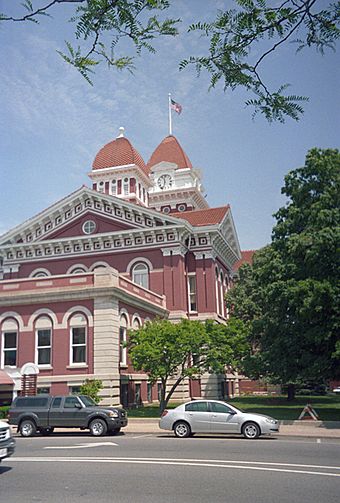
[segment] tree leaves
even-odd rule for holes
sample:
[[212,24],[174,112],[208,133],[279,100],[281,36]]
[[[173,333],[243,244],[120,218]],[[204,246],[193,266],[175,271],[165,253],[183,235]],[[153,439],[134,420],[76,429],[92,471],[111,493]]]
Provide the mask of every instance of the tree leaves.
[[247,374],[253,377],[266,374],[273,380],[284,383],[311,380],[321,382],[340,373],[339,343],[340,325],[340,262],[339,258],[340,240],[340,153],[336,150],[312,149],[307,155],[305,165],[289,173],[285,178],[285,184],[281,192],[289,198],[286,205],[278,210],[275,216],[277,222],[273,230],[272,244],[254,254],[253,266],[243,266],[240,270],[240,277],[234,288],[227,294],[227,304],[231,310],[232,316],[249,324],[249,339],[254,350],[242,361]]
[[[149,375],[149,381],[153,384],[160,380],[162,384],[162,397],[161,411],[165,407],[172,394],[178,385],[183,379],[197,377],[205,372],[224,373],[228,365],[237,366],[242,358],[248,346],[245,337],[247,329],[245,324],[238,320],[234,320],[226,326],[217,324],[212,321],[202,322],[183,319],[176,325],[167,320],[155,320],[147,324],[142,328],[129,332],[129,339],[127,345],[132,364],[136,370],[142,370]],[[167,386],[171,378],[176,380],[169,390]]]

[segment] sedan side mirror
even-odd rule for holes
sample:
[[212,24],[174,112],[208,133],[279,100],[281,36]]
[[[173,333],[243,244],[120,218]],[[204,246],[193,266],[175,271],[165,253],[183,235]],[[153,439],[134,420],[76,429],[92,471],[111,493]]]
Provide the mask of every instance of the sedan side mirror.
[[74,404],[74,407],[78,409],[81,409],[82,407],[82,405],[78,402]]

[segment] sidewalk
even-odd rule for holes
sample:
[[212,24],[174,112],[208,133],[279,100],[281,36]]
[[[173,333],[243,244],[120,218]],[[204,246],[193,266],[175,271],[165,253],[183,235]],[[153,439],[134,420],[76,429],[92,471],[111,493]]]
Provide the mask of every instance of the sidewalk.
[[[299,420],[301,421],[280,421],[280,429],[279,436],[297,436],[323,438],[340,438],[340,421],[325,422],[319,421]],[[127,427],[122,430],[126,433],[143,434],[166,434],[167,432],[158,428],[158,419],[145,418],[129,418],[129,423]]]

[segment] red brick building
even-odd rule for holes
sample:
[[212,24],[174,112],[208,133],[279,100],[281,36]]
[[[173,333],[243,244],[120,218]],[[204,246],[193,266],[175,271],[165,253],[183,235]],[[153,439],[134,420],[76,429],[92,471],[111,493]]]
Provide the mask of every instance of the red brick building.
[[[0,399],[20,390],[21,368],[28,362],[34,363],[38,371],[38,389],[54,393],[65,393],[76,390],[86,378],[99,378],[105,383],[102,395],[103,403],[128,404],[157,400],[157,385],[152,389],[147,381],[147,375],[134,372],[123,345],[129,328],[136,328],[157,316],[166,317],[174,321],[184,318],[203,320],[210,318],[225,324],[227,315],[223,299],[231,283],[233,267],[242,258],[230,207],[210,208],[205,199],[200,170],[195,169],[176,138],[171,135],[165,138],[152,154],[147,165],[120,128],[120,135],[101,149],[95,157],[90,175],[92,187],[82,187],[0,237],[1,274],[0,285]],[[226,376],[206,376],[194,383],[185,383],[178,391],[174,399],[185,399],[191,396],[224,396]]]

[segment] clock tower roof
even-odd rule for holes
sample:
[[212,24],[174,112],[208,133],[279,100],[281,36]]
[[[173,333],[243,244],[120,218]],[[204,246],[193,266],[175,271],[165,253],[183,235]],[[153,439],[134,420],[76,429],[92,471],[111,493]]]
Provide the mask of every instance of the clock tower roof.
[[180,168],[193,168],[190,160],[184,151],[176,137],[171,134],[163,139],[161,143],[156,148],[150,158],[147,164],[147,169],[150,170],[152,166],[164,161],[170,162],[176,164]]

